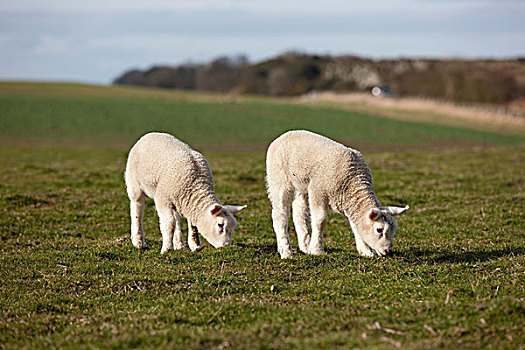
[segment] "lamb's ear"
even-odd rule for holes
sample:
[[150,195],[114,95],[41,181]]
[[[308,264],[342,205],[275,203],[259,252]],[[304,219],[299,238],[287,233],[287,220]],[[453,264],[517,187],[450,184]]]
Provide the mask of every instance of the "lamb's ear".
[[234,215],[241,211],[247,207],[247,205],[240,206],[230,205],[225,205],[224,207],[230,210]]
[[373,221],[377,220],[379,217],[381,213],[381,211],[377,208],[373,208],[369,210],[368,214],[368,218]]
[[407,206],[403,207],[395,207],[389,206],[391,207],[385,207],[384,210],[394,216],[397,215],[398,215],[408,210],[409,208],[408,204]]
[[210,212],[211,215],[216,216],[222,211],[223,207],[221,205],[217,204],[216,204],[211,207]]

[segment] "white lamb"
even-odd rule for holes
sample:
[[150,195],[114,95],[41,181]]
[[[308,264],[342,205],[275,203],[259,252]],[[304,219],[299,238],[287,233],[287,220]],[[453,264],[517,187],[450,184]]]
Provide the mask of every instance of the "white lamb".
[[140,249],[145,247],[144,233],[142,226],[145,203],[145,196],[153,198],[159,218],[163,241],[161,254],[171,249],[184,249],[184,244],[181,228],[181,215],[188,220],[188,245],[192,252],[201,248],[198,233],[202,234],[210,244],[216,248],[231,244],[233,231],[237,223],[234,215],[247,206],[236,206],[222,205],[215,195],[213,177],[208,163],[205,157],[171,135],[163,133],[149,133],[140,138],[130,151],[125,172],[125,180],[130,201],[131,229],[131,239],[134,246]]
[[358,253],[364,256],[385,255],[391,254],[397,225],[393,217],[406,211],[410,207],[382,207],[374,194],[372,186],[372,175],[361,153],[325,137],[306,131],[290,131],[280,136],[271,143],[267,152],[267,182],[269,198],[272,204],[272,215],[273,225],[277,238],[277,245],[281,258],[292,258],[292,251],[288,234],[288,221],[291,201],[292,202],[293,220],[298,239],[299,247],[303,253],[319,255],[324,253],[323,242],[323,231],[327,218],[327,209],[343,214],[348,220],[354,234]]

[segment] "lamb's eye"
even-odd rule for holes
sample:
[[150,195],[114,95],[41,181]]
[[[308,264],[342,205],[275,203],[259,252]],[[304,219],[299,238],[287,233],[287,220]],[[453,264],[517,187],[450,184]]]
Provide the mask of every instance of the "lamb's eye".
[[221,229],[222,228],[224,227],[224,223],[218,223],[218,225]]
[[382,234],[383,232],[383,228],[378,228],[376,229],[377,233]]

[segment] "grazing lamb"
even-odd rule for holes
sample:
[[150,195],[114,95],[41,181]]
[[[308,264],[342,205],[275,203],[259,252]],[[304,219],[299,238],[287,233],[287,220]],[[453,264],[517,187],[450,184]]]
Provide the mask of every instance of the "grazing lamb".
[[125,180],[130,201],[131,229],[131,239],[134,246],[140,249],[146,247],[142,225],[146,196],[154,199],[159,219],[163,241],[161,253],[165,253],[170,249],[183,249],[184,245],[181,228],[181,215],[188,220],[188,245],[192,252],[200,248],[198,233],[202,234],[210,244],[216,248],[231,244],[233,231],[237,223],[234,215],[247,206],[236,206],[222,205],[215,195],[212,174],[207,161],[204,156],[169,134],[161,133],[149,133],[140,138],[130,151],[125,172]]
[[325,137],[306,131],[299,130],[285,133],[271,143],[267,152],[267,183],[269,198],[272,204],[272,215],[273,225],[277,238],[277,245],[281,258],[292,258],[292,252],[288,232],[288,222],[290,205],[292,201],[293,222],[297,233],[300,250],[305,253],[319,255],[324,253],[323,242],[323,231],[327,218],[327,209],[343,214],[348,220],[354,234],[358,253],[364,256],[386,255],[392,252],[393,239],[398,225],[393,217],[406,211],[410,207],[382,207],[374,194],[372,186],[372,175],[361,153]]

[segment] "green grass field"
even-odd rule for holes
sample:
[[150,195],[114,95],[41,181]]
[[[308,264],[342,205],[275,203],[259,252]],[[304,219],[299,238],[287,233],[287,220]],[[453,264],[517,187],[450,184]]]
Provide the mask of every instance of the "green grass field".
[[[98,348],[102,349],[157,348],[175,349],[226,348],[297,349],[316,348],[414,349],[419,348],[525,348],[525,135],[502,134],[421,123],[399,121],[327,107],[297,105],[289,101],[252,98],[233,100],[220,96],[133,89],[56,84],[0,83],[0,348]],[[376,194],[383,205],[411,205],[411,210],[400,217],[392,258],[359,258],[350,228],[341,215],[332,214],[325,230],[326,255],[319,257],[296,254],[293,260],[281,260],[277,253],[265,188],[264,150],[274,137],[293,128],[310,129],[362,150],[373,173]],[[187,250],[160,256],[161,238],[152,201],[148,201],[144,223],[148,250],[134,250],[129,239],[129,216],[123,176],[127,151],[139,136],[153,129],[172,133],[205,153],[213,170],[217,194],[223,203],[249,205],[240,215],[233,246],[215,250],[203,240],[204,249],[193,254]]]

